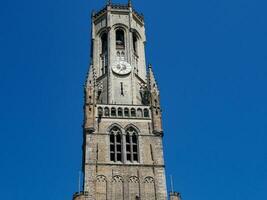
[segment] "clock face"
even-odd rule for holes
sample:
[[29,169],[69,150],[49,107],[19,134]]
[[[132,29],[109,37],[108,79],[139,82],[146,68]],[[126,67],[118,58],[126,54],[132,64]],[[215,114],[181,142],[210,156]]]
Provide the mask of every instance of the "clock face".
[[113,66],[112,67],[112,71],[117,74],[121,75],[125,75],[130,73],[132,69],[131,65],[127,62],[123,61],[118,61],[120,62],[115,62]]

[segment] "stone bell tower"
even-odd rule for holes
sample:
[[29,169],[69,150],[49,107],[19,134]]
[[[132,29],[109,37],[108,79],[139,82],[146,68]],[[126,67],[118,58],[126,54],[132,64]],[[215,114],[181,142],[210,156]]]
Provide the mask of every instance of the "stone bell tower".
[[133,9],[131,1],[126,4],[114,4],[110,0],[102,10],[92,14],[92,34],[91,63],[84,90],[84,103],[83,146],[83,191],[74,195],[74,200],[167,200],[167,194],[162,140],[163,135],[159,91],[151,66],[146,67],[145,46],[146,39],[144,17]]

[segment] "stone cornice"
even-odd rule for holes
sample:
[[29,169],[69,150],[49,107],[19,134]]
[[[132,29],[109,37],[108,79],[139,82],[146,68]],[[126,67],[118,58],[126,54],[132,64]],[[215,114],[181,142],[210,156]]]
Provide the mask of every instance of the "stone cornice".
[[99,11],[95,13],[92,14],[92,18],[95,20],[97,19],[108,11],[118,11],[116,10],[121,11],[119,10],[124,11],[122,10],[132,12],[136,17],[137,18],[142,22],[144,22],[144,18],[143,14],[139,14],[138,12],[133,9],[132,10],[132,6],[128,4],[115,4],[111,3],[111,4],[106,6]]

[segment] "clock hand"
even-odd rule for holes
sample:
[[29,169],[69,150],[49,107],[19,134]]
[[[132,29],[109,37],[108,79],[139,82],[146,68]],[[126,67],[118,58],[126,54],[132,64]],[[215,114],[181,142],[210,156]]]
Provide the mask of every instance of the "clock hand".
[[122,65],[120,63],[120,71],[119,72],[123,71],[124,70]]

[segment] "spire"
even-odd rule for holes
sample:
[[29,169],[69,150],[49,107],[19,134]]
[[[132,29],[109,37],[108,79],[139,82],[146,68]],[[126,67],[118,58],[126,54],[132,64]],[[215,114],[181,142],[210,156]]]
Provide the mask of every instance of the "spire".
[[151,65],[149,65],[148,72],[148,87],[150,94],[150,103],[152,115],[153,133],[154,134],[159,136],[163,136],[162,123],[161,115],[160,100],[160,96],[159,91]]
[[112,1],[111,3],[111,0],[107,0],[107,5],[111,5]]
[[128,6],[131,7],[132,5],[132,1],[130,0],[128,0]]
[[88,71],[85,85],[86,88],[90,87],[94,87],[95,83],[94,71],[93,66],[91,63],[89,70],[89,73]]
[[156,80],[154,74],[152,67],[151,63],[150,65],[149,63],[148,70],[148,81],[149,81],[148,83],[150,91],[154,91],[158,94],[159,94],[159,90],[158,89]]

